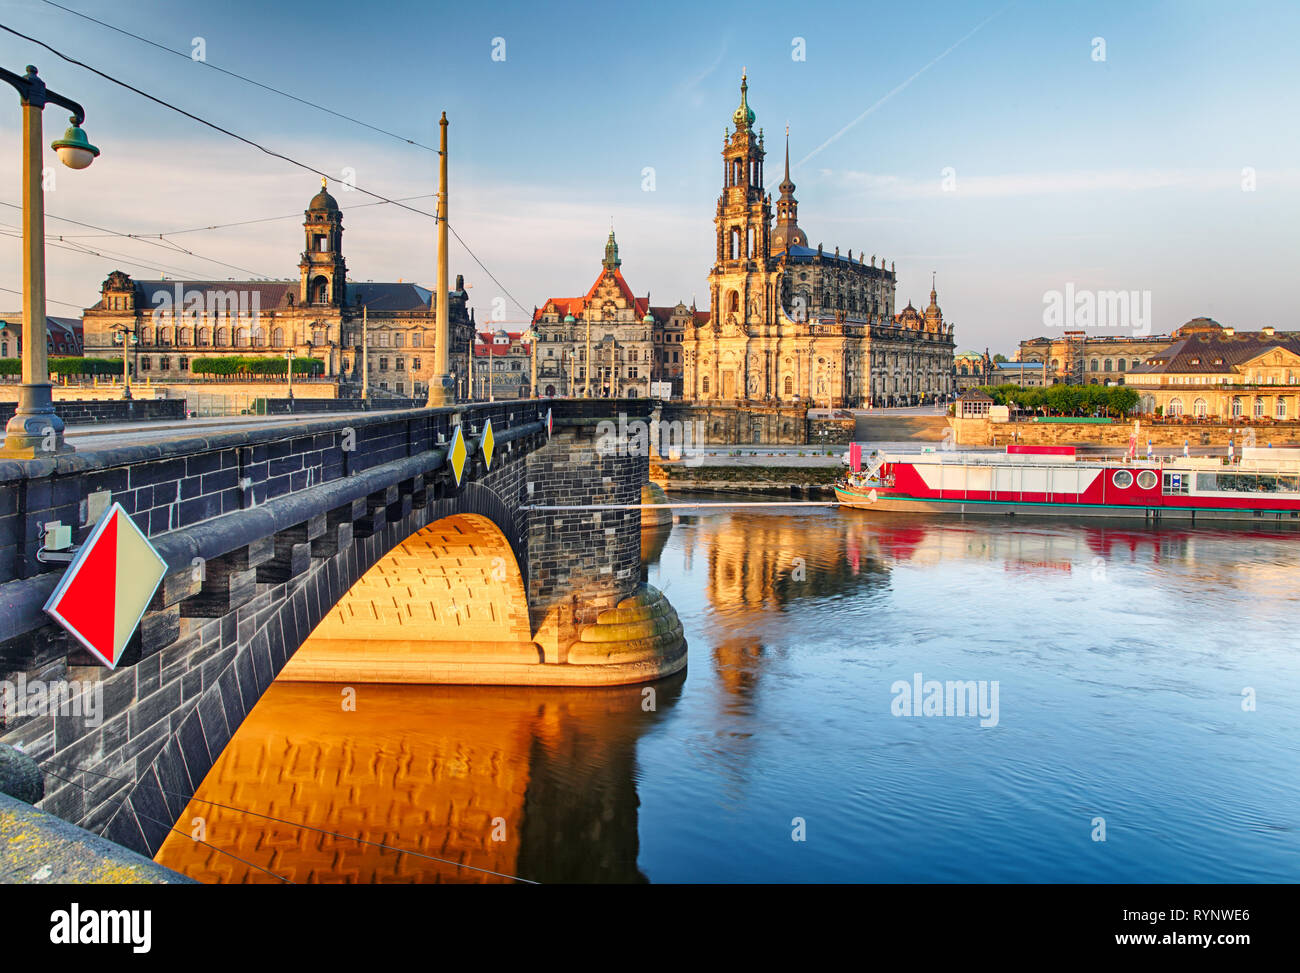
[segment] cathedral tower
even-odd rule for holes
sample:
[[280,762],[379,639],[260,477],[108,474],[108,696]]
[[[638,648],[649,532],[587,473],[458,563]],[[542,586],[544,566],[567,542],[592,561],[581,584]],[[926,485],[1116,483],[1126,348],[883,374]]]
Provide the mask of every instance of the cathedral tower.
[[322,177],[322,189],[309,203],[304,222],[305,246],[300,263],[301,283],[299,300],[301,304],[326,305],[341,307],[345,302],[346,268],[341,250],[342,218],[337,202],[325,189],[326,180]]

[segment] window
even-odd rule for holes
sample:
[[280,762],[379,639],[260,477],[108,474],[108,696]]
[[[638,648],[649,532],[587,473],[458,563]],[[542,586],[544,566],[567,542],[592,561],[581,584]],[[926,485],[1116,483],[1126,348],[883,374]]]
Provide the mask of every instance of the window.
[[151,357],[147,355],[140,357],[140,371],[151,371]]
[[181,371],[187,371],[189,368],[189,361],[188,357],[181,356],[178,361],[178,369]]
[[205,347],[211,345],[211,333],[210,329],[206,327],[197,329],[197,338],[196,345]]
[[1194,402],[1193,407],[1194,414],[1198,417],[1205,417],[1207,414],[1207,403],[1205,399],[1201,398],[1197,398]]
[[405,387],[403,382],[397,382],[395,388],[395,390],[399,395],[404,394]]
[[1183,404],[1181,398],[1175,397],[1169,401],[1168,412],[1170,416],[1183,416]]
[[1286,398],[1279,396],[1276,403],[1275,417],[1280,420],[1285,420],[1287,417],[1287,413]]
[[327,339],[326,330],[319,328],[313,330],[312,335],[312,344],[317,347],[324,347],[327,343]]
[[1254,404],[1254,416],[1257,418],[1263,418],[1265,414],[1265,401],[1263,397],[1256,397]]
[[702,392],[707,395],[710,391],[710,380],[708,376],[704,376],[702,379]]
[[395,360],[395,370],[400,371],[405,370],[405,359],[401,357],[397,357]]
[[1243,402],[1241,396],[1233,396],[1231,403],[1231,416],[1234,418],[1240,418],[1243,414]]
[[1089,361],[1089,370],[1094,372],[1098,371],[1099,367],[1099,359],[1094,358]]
[[388,371],[388,357],[380,357],[379,362],[379,371]]
[[1140,488],[1146,490],[1153,489],[1157,483],[1157,476],[1155,472],[1149,469],[1140,471],[1137,477],[1137,483]]
[[1112,477],[1112,482],[1115,487],[1119,489],[1128,489],[1133,483],[1133,474],[1127,470],[1117,470]]
[[418,348],[422,346],[422,335],[418,332],[412,333],[412,339],[411,346],[414,348]]
[[789,396],[793,395],[793,380],[792,376],[787,375],[784,380],[784,395]]
[[399,348],[404,347],[405,337],[403,333],[396,333],[394,336],[394,347]]
[[378,335],[378,347],[390,347],[390,334],[386,331],[381,331]]
[[[1185,495],[1189,492],[1191,473],[1173,473],[1165,472],[1163,476],[1163,483],[1162,494],[1167,495]],[[1140,477],[1150,474],[1151,480],[1151,485],[1154,486],[1155,480],[1155,474],[1149,470],[1144,470]],[[1198,489],[1206,489],[1204,483],[1198,483]],[[1199,474],[1201,480],[1206,479],[1206,474]],[[1208,474],[1211,481],[1215,474]]]
[[418,357],[414,357],[412,360],[412,369],[417,371],[421,369],[421,359]]
[[341,360],[341,367],[344,372],[348,371],[350,367],[350,360],[348,356],[343,356]]
[[159,370],[170,370],[170,356],[161,356],[159,360]]
[[1126,370],[1126,362],[1124,359],[1120,359],[1117,361],[1118,371],[1122,372]]

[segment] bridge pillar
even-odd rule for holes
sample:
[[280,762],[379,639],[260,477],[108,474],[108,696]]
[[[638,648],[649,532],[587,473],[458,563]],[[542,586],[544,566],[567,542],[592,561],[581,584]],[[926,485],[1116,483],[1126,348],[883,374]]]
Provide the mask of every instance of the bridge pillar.
[[527,459],[529,582],[529,607],[534,636],[546,662],[593,667],[584,684],[630,682],[667,675],[686,667],[686,646],[678,617],[661,593],[640,581],[641,521],[642,486],[648,480],[650,403],[636,399],[616,404],[625,411],[611,415],[610,400],[593,400],[583,414],[567,416],[546,444]]

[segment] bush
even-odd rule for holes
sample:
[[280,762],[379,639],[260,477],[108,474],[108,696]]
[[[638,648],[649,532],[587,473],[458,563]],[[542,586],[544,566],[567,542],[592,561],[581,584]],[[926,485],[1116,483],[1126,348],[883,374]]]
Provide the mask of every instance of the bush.
[[120,375],[122,370],[122,364],[120,359],[112,359],[77,357],[66,357],[64,358],[50,358],[49,363],[49,371],[51,375],[74,376],[113,375]]
[[14,358],[4,358],[0,360],[0,375],[6,376],[17,375],[21,375],[21,363],[20,359]]
[[[231,356],[194,358],[189,365],[192,374],[222,376],[247,375],[285,375],[287,371],[287,360],[279,356]],[[318,375],[324,373],[324,362],[320,359],[299,357],[293,360],[293,375]]]

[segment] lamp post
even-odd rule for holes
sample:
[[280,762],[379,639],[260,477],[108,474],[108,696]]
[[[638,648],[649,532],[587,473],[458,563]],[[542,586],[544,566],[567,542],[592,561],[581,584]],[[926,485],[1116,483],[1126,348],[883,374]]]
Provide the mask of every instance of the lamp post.
[[80,126],[86,115],[80,104],[47,89],[34,66],[28,65],[21,76],[0,67],[0,76],[20,94],[23,120],[23,303],[22,378],[16,412],[6,425],[6,437],[0,455],[13,458],[31,458],[48,453],[64,453],[73,450],[63,439],[64,424],[54,411],[48,367],[47,330],[45,315],[44,216],[42,176],[42,121],[44,105],[52,103],[72,111],[71,125],[62,138],[52,143],[62,163],[72,169],[85,169],[100,152],[87,139]]
[[121,324],[112,326],[114,344],[121,344],[123,348],[123,400],[132,400],[128,363],[129,359],[129,349],[139,344],[139,337],[134,328]]
[[286,359],[287,365],[288,395],[288,406],[290,413],[292,413],[294,404],[293,399],[292,380],[294,356],[294,352],[292,348],[284,353]]
[[523,336],[529,346],[530,356],[530,374],[531,398],[537,398],[537,350],[536,346],[538,339],[538,331],[534,328],[530,328]]

